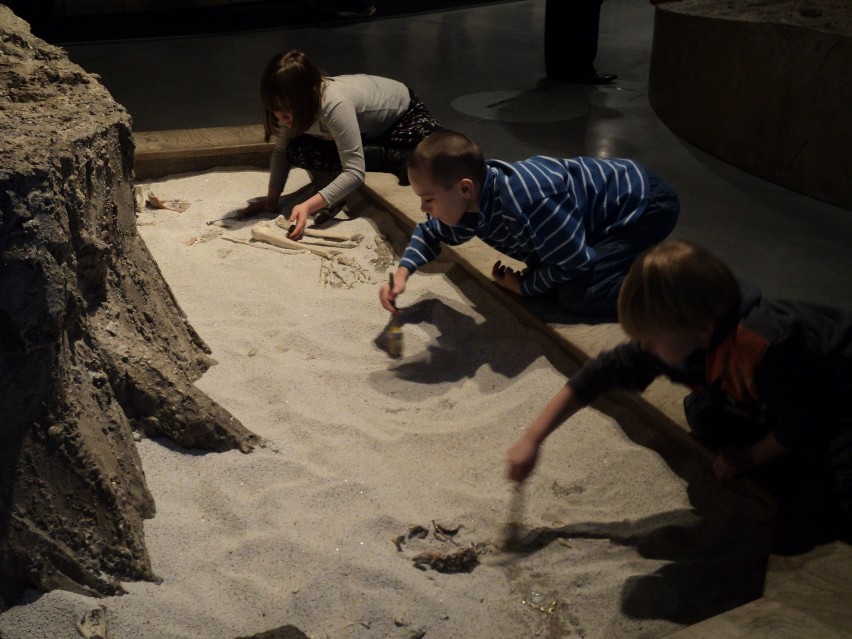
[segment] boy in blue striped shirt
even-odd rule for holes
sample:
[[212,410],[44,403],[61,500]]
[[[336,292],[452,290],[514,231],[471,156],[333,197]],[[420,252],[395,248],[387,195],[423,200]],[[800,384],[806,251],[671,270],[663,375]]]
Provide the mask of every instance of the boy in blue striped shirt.
[[439,255],[443,243],[455,246],[477,237],[505,255],[525,263],[527,268],[519,272],[497,261],[491,273],[499,285],[522,297],[555,296],[575,321],[616,321],[616,304],[620,285],[634,259],[645,249],[665,239],[673,230],[680,208],[675,190],[662,178],[631,160],[580,157],[562,160],[538,155],[522,162],[486,161],[477,145],[461,133],[443,129],[422,140],[408,160],[408,177],[428,220],[417,225],[395,273],[393,288],[385,283],[379,294],[384,309],[397,314],[393,301],[404,292],[409,275]]

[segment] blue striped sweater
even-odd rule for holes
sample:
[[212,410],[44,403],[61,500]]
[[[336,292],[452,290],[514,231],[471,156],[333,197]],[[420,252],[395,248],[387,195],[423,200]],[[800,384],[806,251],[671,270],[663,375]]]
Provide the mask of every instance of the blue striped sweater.
[[478,212],[465,214],[457,225],[450,226],[433,218],[417,225],[399,264],[412,272],[432,260],[440,253],[442,243],[455,246],[477,237],[503,254],[523,262],[528,266],[522,278],[521,291],[524,296],[538,296],[570,279],[596,260],[594,245],[617,229],[629,226],[638,220],[647,206],[649,190],[648,176],[644,168],[632,160],[580,157],[568,159],[535,156],[524,161],[510,163],[497,160],[488,160],[486,177],[480,195]]

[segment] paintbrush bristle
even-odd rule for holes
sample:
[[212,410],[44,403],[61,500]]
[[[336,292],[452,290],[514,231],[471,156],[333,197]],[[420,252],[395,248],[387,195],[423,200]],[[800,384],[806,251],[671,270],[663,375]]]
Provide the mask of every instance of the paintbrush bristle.
[[399,326],[396,322],[392,322],[387,332],[387,352],[393,357],[397,358],[402,356],[403,348],[403,338],[401,330]]
[[[386,332],[387,342],[387,351],[391,357],[398,358],[402,356],[403,348],[403,336],[397,319],[393,316]],[[389,290],[392,291],[394,287],[394,278],[393,273],[389,273]],[[396,308],[396,303],[392,301],[392,305]]]

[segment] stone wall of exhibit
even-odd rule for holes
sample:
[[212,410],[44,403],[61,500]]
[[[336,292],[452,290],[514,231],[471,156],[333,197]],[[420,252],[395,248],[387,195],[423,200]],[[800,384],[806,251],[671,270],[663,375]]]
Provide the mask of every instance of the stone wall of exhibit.
[[657,6],[650,75],[649,100],[660,118],[677,134],[702,149],[746,171],[799,192],[852,209],[852,155],[848,151],[852,128],[852,4],[845,0],[812,0],[808,2],[718,2],[714,0],[686,0]]
[[91,594],[121,593],[121,581],[156,579],[145,547],[142,522],[156,512],[134,440],[144,435],[168,437],[181,446],[217,451],[239,449],[247,453],[258,443],[256,437],[193,384],[212,363],[207,346],[191,327],[137,231],[133,193],[133,142],[129,115],[94,77],[69,61],[64,51],[32,36],[29,25],[0,4],[0,609],[10,606],[27,586],[44,591],[60,588]]

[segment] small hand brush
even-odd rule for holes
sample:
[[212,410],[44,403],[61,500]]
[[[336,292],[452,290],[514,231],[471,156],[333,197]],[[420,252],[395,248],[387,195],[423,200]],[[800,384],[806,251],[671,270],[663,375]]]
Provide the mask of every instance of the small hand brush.
[[521,485],[518,485],[513,488],[513,493],[511,499],[509,517],[503,532],[503,549],[510,552],[514,552],[522,549],[521,535],[523,526],[522,522],[523,516],[523,489]]
[[[390,323],[386,330],[387,346],[387,351],[391,357],[398,358],[402,356],[403,348],[403,337],[399,323],[397,319],[396,315],[392,314]],[[394,278],[393,273],[389,273],[389,282],[390,290],[393,290],[394,284]],[[395,309],[396,307],[395,302],[392,302]]]

